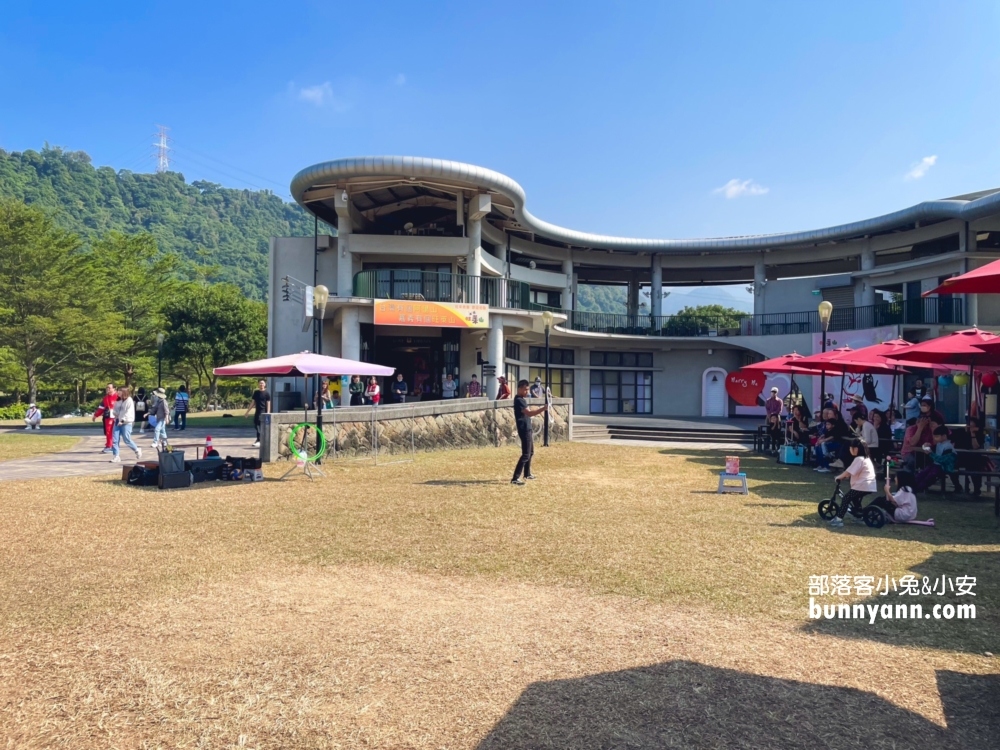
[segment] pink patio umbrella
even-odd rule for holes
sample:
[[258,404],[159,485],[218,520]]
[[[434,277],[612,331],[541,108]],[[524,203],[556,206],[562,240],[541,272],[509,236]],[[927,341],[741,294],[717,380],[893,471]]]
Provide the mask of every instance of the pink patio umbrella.
[[219,376],[242,377],[258,376],[265,377],[327,375],[393,376],[394,368],[369,363],[306,352],[215,368],[214,373]]

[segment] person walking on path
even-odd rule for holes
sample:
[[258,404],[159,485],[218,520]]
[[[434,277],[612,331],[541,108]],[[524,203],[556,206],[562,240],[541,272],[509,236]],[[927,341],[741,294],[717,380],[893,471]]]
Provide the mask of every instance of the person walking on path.
[[189,410],[190,401],[186,386],[182,384],[175,395],[174,404],[174,429],[181,431],[186,429],[186,417]]
[[104,433],[106,441],[106,445],[101,453],[109,453],[113,452],[112,445],[114,424],[113,409],[118,399],[118,393],[113,383],[108,383],[106,387],[106,392],[99,406],[92,417],[92,421],[96,421],[99,415],[102,417]]
[[258,383],[258,388],[252,396],[251,403],[248,407],[244,415],[245,418],[249,413],[252,408],[254,412],[254,425],[256,433],[256,438],[252,447],[260,447],[260,434],[261,418],[263,414],[270,413],[271,407],[271,395],[266,387],[267,385],[265,380],[261,379]]
[[119,453],[120,449],[120,441],[124,443],[135,452],[137,460],[141,459],[142,451],[134,442],[131,436],[135,418],[135,406],[128,387],[123,387],[118,391],[119,399],[113,409],[115,424],[113,436],[113,456],[110,462],[117,463],[121,461]]
[[446,377],[442,384],[442,399],[454,399],[458,392],[458,383],[454,380],[453,375],[449,373]]
[[533,434],[531,418],[546,411],[548,406],[544,405],[532,409],[528,409],[526,398],[528,397],[530,384],[527,380],[520,380],[518,384],[518,388],[513,407],[516,427],[521,444],[521,455],[515,468],[511,484],[516,485],[523,485],[522,472],[526,479],[533,480],[537,478],[531,471],[531,462],[533,454]]
[[170,417],[166,391],[161,387],[154,391],[154,401],[150,411],[149,418],[154,424],[153,439],[152,445],[154,449],[160,450],[166,448],[167,444],[167,438],[166,434],[167,424]]
[[40,430],[40,425],[42,418],[41,412],[37,407],[35,403],[30,403],[29,407],[26,413],[24,420],[26,424],[25,430]]

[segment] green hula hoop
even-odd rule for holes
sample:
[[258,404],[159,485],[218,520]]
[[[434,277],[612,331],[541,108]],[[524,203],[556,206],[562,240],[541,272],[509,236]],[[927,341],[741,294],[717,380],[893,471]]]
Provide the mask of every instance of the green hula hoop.
[[327,445],[327,440],[323,431],[317,430],[319,441],[318,451],[315,455],[311,456],[300,452],[295,444],[295,439],[298,433],[304,428],[308,428],[317,429],[315,424],[303,422],[298,424],[293,427],[289,434],[288,444],[291,452],[297,459],[306,462],[315,462],[325,454]]

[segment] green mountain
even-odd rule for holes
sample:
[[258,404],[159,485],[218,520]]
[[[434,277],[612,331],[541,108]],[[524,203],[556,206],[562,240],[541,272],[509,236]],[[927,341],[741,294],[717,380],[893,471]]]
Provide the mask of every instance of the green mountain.
[[213,279],[235,283],[252,299],[265,299],[267,291],[268,246],[271,236],[307,236],[313,233],[313,219],[300,206],[286,202],[269,191],[234,189],[203,181],[187,183],[180,172],[145,174],[94,166],[85,152],[72,152],[47,146],[40,151],[8,152],[0,149],[0,196],[8,196],[52,210],[58,224],[91,240],[113,229],[128,233],[144,230],[153,233],[161,249],[218,269]]

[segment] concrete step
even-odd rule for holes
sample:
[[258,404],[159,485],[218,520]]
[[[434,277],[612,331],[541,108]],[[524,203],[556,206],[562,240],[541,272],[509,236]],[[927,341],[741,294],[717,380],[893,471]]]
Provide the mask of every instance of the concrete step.
[[706,428],[663,428],[608,425],[608,435],[610,439],[643,440],[661,442],[684,442],[725,444],[736,443],[753,444],[756,431],[735,429],[731,430]]

